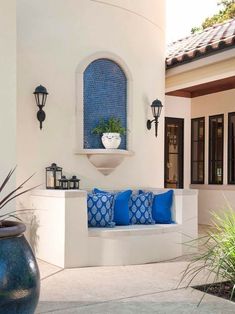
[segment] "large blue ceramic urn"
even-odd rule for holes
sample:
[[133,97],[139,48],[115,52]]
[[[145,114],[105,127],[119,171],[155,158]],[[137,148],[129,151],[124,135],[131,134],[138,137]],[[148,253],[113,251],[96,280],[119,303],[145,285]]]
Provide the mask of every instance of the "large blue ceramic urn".
[[5,221],[0,224],[0,314],[34,314],[38,302],[40,290],[40,278],[39,271],[35,257],[30,247],[23,234],[25,230],[25,225],[19,222]]

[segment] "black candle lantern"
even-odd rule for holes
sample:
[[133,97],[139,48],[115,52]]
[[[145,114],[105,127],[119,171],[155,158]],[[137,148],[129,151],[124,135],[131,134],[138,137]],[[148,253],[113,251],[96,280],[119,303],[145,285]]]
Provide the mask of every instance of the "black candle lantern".
[[46,88],[44,86],[40,85],[41,86],[37,86],[33,94],[35,95],[36,105],[37,105],[39,109],[37,113],[37,118],[40,123],[40,129],[42,129],[42,122],[45,120],[46,116],[45,112],[44,112],[43,108],[45,105],[48,93]]
[[57,166],[56,163],[52,163],[51,166],[47,167],[46,168],[46,188],[49,189],[58,189],[60,188],[59,181],[61,179],[62,175],[62,168]]
[[79,184],[80,178],[79,180],[76,176],[72,176],[72,177],[69,181],[69,189],[79,189]]
[[155,135],[157,138],[158,122],[158,118],[160,117],[162,108],[163,106],[160,100],[157,99],[153,101],[151,105],[152,112],[154,119],[152,120],[147,120],[147,129],[150,130],[151,128],[152,121],[153,122],[155,122]]
[[67,190],[69,187],[69,180],[65,177],[67,176],[62,176],[60,180],[59,178],[60,189],[65,190]]

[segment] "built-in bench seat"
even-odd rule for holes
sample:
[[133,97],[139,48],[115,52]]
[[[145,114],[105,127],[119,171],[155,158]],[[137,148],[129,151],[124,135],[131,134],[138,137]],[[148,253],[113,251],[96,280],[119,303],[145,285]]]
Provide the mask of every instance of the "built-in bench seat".
[[[116,226],[113,228],[88,228],[87,207],[87,192],[80,190],[76,191],[50,190],[34,190],[31,199],[31,208],[37,209],[35,213],[38,226],[35,239],[37,239],[35,247],[36,257],[63,268],[93,266],[116,265],[125,265],[147,263],[169,260],[189,252],[189,246],[182,245],[183,243],[197,237],[198,219],[198,209],[197,190],[174,190],[174,194],[172,210],[172,214],[175,224],[168,224]],[[157,194],[166,191],[163,189],[147,189]]]
[[88,236],[91,237],[97,237],[112,238],[126,236],[134,236],[139,235],[137,236],[153,235],[163,233],[169,233],[177,231],[182,231],[182,225],[180,224],[155,224],[153,225],[135,225],[121,226],[117,226],[114,228],[88,228]]

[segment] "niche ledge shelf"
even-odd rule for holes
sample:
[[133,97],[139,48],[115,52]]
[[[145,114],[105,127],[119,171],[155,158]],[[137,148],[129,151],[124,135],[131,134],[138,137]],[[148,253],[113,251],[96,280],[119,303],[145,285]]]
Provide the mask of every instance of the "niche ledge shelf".
[[115,170],[116,167],[121,164],[125,157],[129,157],[134,155],[135,154],[131,151],[124,150],[120,149],[82,149],[78,151],[74,154],[81,155],[86,155],[90,162],[104,175],[108,175]]

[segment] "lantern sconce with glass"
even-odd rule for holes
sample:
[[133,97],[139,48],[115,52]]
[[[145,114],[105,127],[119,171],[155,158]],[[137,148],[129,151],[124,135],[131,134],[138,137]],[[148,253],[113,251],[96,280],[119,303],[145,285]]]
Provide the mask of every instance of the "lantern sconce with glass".
[[57,166],[57,164],[56,163],[52,163],[51,166],[47,167],[46,168],[46,189],[58,189],[60,188],[60,184],[59,180],[61,179],[62,175],[62,168]]
[[69,189],[75,190],[79,189],[79,185],[80,179],[79,179],[74,175],[69,181]]
[[152,120],[147,120],[147,129],[150,130],[151,128],[152,123],[155,122],[155,135],[157,138],[158,132],[158,120],[161,114],[161,111],[163,106],[160,100],[157,99],[153,101],[151,105],[152,112],[154,119]]
[[39,109],[37,113],[37,118],[40,123],[40,129],[42,129],[42,122],[45,120],[46,116],[45,112],[44,112],[43,108],[45,105],[48,93],[46,88],[44,86],[40,85],[38,86],[37,86],[33,94],[35,95],[36,105],[37,105]]

